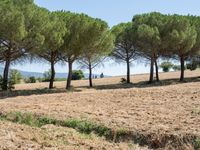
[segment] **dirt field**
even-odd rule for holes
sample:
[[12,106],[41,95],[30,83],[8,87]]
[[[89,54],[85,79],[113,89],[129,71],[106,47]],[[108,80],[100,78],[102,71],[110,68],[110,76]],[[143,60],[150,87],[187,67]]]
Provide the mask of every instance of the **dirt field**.
[[[58,119],[71,118],[85,119],[100,123],[112,128],[117,128],[124,129],[139,133],[142,135],[153,135],[157,138],[168,135],[178,136],[182,137],[187,136],[200,136],[200,79],[192,77],[200,77],[200,71],[195,71],[193,72],[187,71],[186,76],[191,82],[182,83],[176,82],[180,72],[166,73],[160,74],[160,78],[164,81],[160,84],[153,86],[147,85],[145,86],[144,81],[148,80],[148,75],[140,75],[132,76],[132,81],[134,84],[127,86],[120,84],[120,77],[100,79],[94,80],[95,87],[92,89],[87,88],[88,81],[85,80],[72,82],[76,92],[66,92],[62,91],[49,94],[40,93],[32,95],[30,94],[18,96],[2,97],[0,103],[0,108],[1,112],[19,111],[26,112],[31,112],[43,115],[47,115]],[[22,147],[26,148],[27,144],[32,145],[37,148],[41,148],[42,144],[35,142],[30,142],[33,137],[32,133],[43,139],[45,135],[43,130],[30,128],[30,127],[4,122],[0,122],[0,127],[2,131],[0,137],[0,142],[6,143],[11,146],[15,141],[2,134],[7,134],[7,132],[15,134],[16,142],[21,141]],[[79,137],[67,139],[74,141],[77,145],[81,145],[81,141],[85,141],[80,149],[89,149],[91,145],[95,149],[118,149],[139,149],[139,147],[135,148],[130,148],[130,143],[124,143],[118,144],[113,147],[113,143],[109,143],[103,139],[93,140],[91,139],[83,140]],[[21,85],[17,85],[15,90],[21,90],[25,92],[29,90],[33,91],[37,88],[43,88],[48,87],[46,83],[35,83],[37,84]],[[51,126],[43,127],[48,130],[48,138],[57,141],[60,139],[55,137],[53,131],[57,127]],[[52,145],[61,149],[78,149],[75,145],[68,148],[63,148],[63,145],[58,143]],[[24,133],[31,136],[23,142],[23,137],[21,137],[21,130],[22,128]],[[65,82],[59,82],[55,84],[58,89],[62,89],[65,85]],[[58,128],[58,130],[68,130],[65,132],[71,132],[71,129],[62,129]],[[181,149],[194,149],[188,145],[189,146]],[[17,149],[15,144],[13,149]],[[6,147],[11,149],[13,147]]]
[[87,135],[81,134],[77,132],[73,129],[58,127],[51,125],[47,125],[42,127],[41,129],[37,128],[33,128],[28,126],[16,124],[8,122],[1,121],[0,124],[0,149],[5,149],[14,150],[18,149],[21,150],[21,149],[25,150],[29,149],[34,150],[42,150],[40,149],[49,150],[82,150],[86,149],[86,150],[90,149],[99,150],[107,149],[112,150],[128,149],[143,150],[147,150],[147,148],[140,148],[137,145],[129,143],[110,143],[105,140],[94,135]]

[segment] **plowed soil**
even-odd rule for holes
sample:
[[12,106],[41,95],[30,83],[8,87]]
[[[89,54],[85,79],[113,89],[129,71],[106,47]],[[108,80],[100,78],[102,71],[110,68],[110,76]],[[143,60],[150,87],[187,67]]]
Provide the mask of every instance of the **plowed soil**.
[[[94,80],[95,87],[91,89],[87,88],[88,81],[85,80],[73,82],[73,85],[76,90],[73,92],[61,92],[48,94],[20,95],[19,96],[3,97],[0,103],[0,111],[5,112],[15,111],[30,112],[45,115],[60,119],[67,118],[87,119],[104,124],[109,127],[116,128],[121,128],[145,134],[156,134],[161,135],[165,134],[182,136],[187,135],[193,135],[200,136],[200,81],[197,77],[200,75],[200,71],[195,71],[193,72],[187,71],[186,76],[190,82],[180,83],[176,80],[179,76],[179,72],[165,73],[160,74],[163,81],[161,84],[153,85],[155,86],[143,84],[148,79],[148,75],[140,75],[132,76],[132,80],[134,83],[127,86],[120,83],[120,77],[107,78]],[[16,90],[24,90],[25,93],[28,90],[34,90],[37,88],[44,88],[49,86],[45,83],[37,83],[35,84],[26,84],[17,85]],[[112,145],[106,144],[106,141],[95,143],[88,142],[90,146],[99,148],[98,144],[104,145],[104,148],[111,149]],[[34,129],[27,129],[28,127],[17,126],[25,130],[26,130],[30,136],[35,133]],[[64,88],[66,82],[58,82],[55,84],[58,89]],[[1,136],[2,141],[8,142],[8,138],[5,136]],[[3,123],[0,122],[0,126],[5,126],[5,122]],[[26,147],[27,142],[25,141],[22,147]],[[9,124],[8,129],[12,128],[12,124]],[[126,146],[121,149],[129,149]],[[88,149],[88,147],[84,147],[83,149]],[[16,135],[17,138],[20,134],[20,133]]]

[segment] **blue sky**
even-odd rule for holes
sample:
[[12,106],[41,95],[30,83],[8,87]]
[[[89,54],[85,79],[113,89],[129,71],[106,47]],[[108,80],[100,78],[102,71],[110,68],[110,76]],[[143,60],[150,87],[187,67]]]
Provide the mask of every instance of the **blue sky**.
[[[135,14],[139,14],[144,13],[155,11],[167,14],[175,14],[173,13],[181,14],[185,14],[200,15],[200,0],[35,0],[35,3],[50,10],[65,10],[80,13],[85,13],[93,17],[100,18],[108,22],[109,26],[111,27],[121,22],[127,22],[131,20]],[[99,74],[103,72],[108,75],[122,75],[126,74],[126,64],[116,64],[111,61],[105,63],[104,67],[100,67],[96,68],[94,72]],[[16,65],[12,67],[14,68],[29,71],[43,72],[49,69],[49,65],[44,63],[40,64],[30,64],[28,63],[24,65]],[[145,73],[149,71],[148,67],[141,63],[135,63],[131,69],[131,74],[140,73]],[[67,66],[56,65],[57,72],[67,72]],[[74,65],[74,69],[79,69],[78,65]],[[87,70],[84,71],[87,72]]]

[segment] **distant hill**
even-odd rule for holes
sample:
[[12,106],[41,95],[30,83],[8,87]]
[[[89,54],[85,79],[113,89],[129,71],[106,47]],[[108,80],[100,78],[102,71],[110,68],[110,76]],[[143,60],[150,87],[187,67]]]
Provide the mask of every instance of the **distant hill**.
[[[34,72],[22,71],[19,70],[23,77],[29,77],[33,76],[37,78],[42,77],[43,77],[43,73],[38,72]],[[56,73],[56,78],[66,78],[67,77],[67,73]],[[3,68],[0,67],[0,75],[4,74],[3,73]],[[86,73],[84,74],[85,78],[88,78],[89,76],[90,75]],[[94,74],[94,76],[97,76],[99,78],[100,75]],[[106,75],[105,75],[105,77],[110,77]]]

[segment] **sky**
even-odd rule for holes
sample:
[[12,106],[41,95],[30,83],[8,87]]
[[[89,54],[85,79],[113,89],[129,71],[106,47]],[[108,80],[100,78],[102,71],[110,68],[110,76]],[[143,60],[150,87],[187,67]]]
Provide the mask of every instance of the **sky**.
[[[65,10],[73,12],[81,13],[85,13],[92,17],[100,18],[108,22],[109,26],[111,27],[118,24],[118,23],[131,21],[134,15],[139,14],[146,13],[154,11],[159,12],[166,14],[181,14],[188,15],[186,14],[196,15],[200,15],[200,10],[199,8],[200,4],[200,0],[35,0],[35,3],[40,6],[44,7],[52,11],[59,10]],[[96,68],[93,73],[99,74],[103,72],[106,75],[112,75],[110,76],[119,75],[126,75],[126,64],[115,63],[112,61],[108,61],[104,63],[104,67],[101,66]],[[27,63],[23,65],[13,65],[12,68],[28,71],[43,72],[49,69],[50,67],[48,63],[33,64]],[[131,70],[131,74],[145,73],[149,72],[149,67],[145,63],[137,62],[132,65]],[[62,65],[58,64],[56,67],[56,72],[67,72],[67,65]],[[73,69],[80,69],[76,63]],[[83,71],[87,73],[89,71],[85,70]]]

